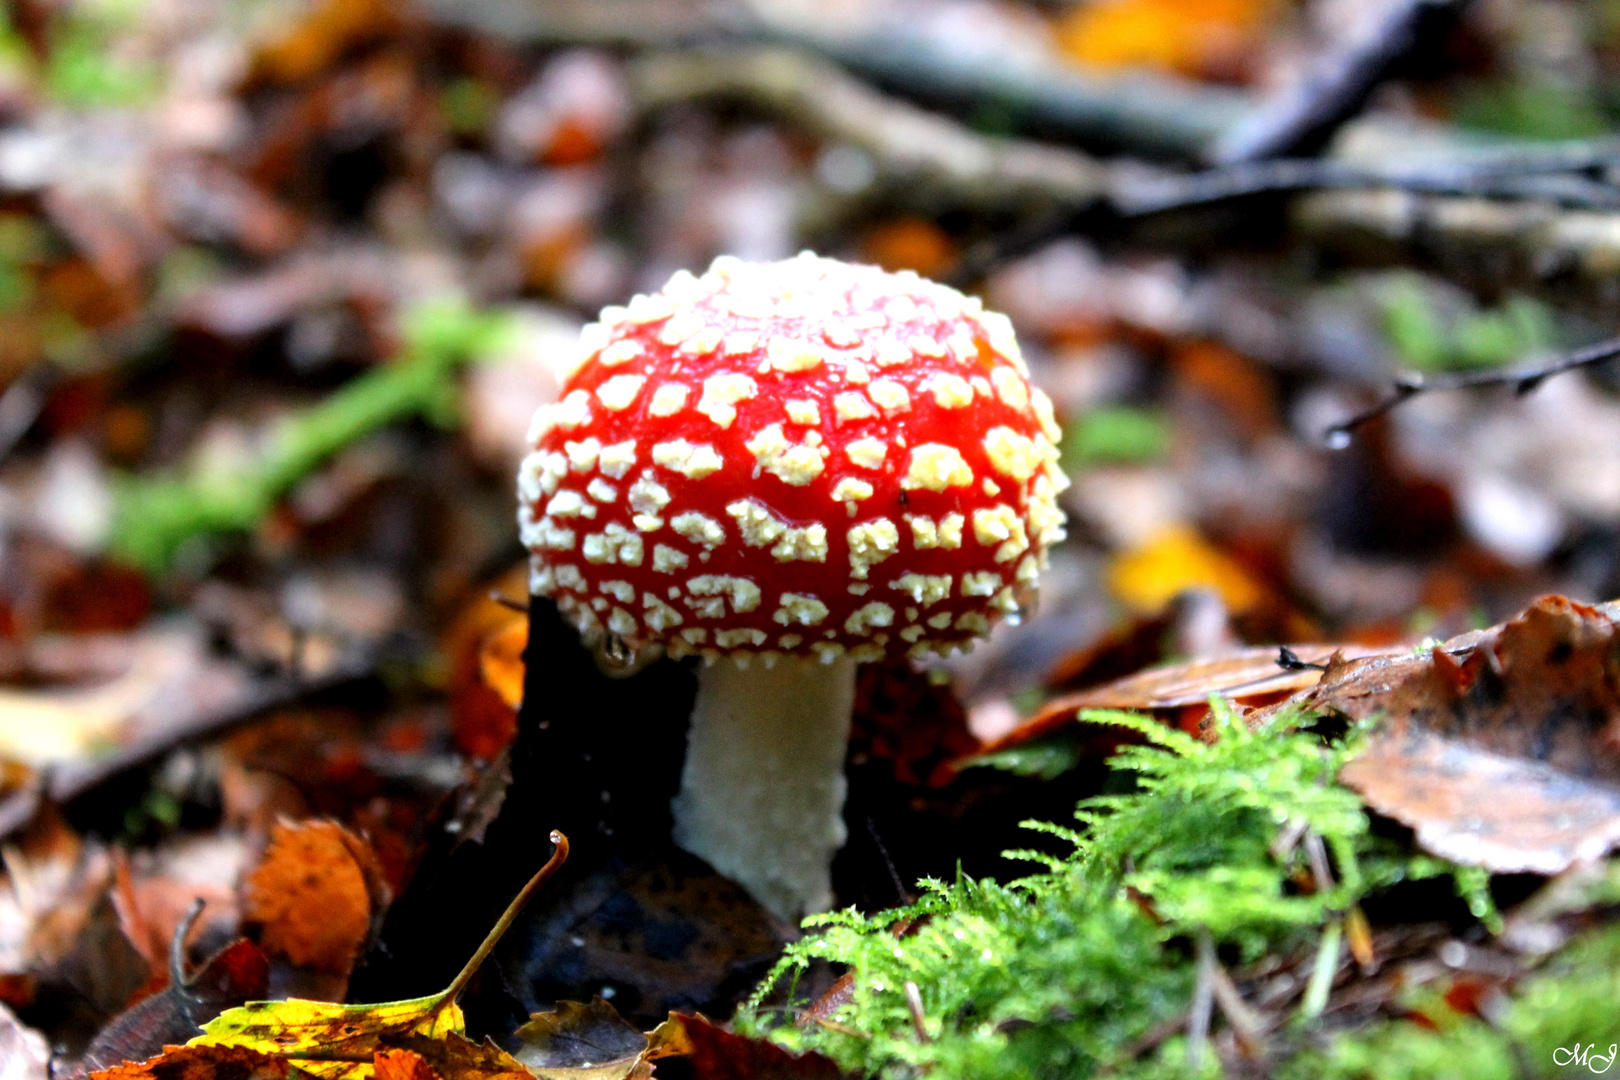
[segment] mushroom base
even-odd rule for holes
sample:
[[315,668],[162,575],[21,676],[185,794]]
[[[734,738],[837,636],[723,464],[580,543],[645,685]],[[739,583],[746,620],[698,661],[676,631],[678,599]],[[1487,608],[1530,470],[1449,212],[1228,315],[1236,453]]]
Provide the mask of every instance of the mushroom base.
[[855,691],[856,661],[846,656],[826,665],[815,659],[785,658],[769,669],[755,663],[746,671],[727,659],[702,669],[693,712],[681,788],[672,803],[675,842],[742,886],[773,914],[791,922],[831,906],[830,863],[847,837],[842,815],[847,785],[843,771]]

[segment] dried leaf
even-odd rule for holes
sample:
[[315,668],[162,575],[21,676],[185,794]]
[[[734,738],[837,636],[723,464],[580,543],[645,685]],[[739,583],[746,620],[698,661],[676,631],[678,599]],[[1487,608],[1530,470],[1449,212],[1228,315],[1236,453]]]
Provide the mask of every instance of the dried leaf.
[[302,823],[278,822],[264,858],[245,883],[243,908],[246,920],[261,926],[261,942],[270,953],[284,955],[296,965],[346,978],[369,933],[376,909],[387,900],[376,892],[381,879],[373,853],[366,841],[331,821],[312,821]]
[[648,1037],[620,1016],[613,1006],[598,995],[589,1005],[576,1002],[560,1002],[554,1011],[534,1014],[515,1034],[524,1043],[514,1056],[534,1074],[544,1080],[618,1080],[637,1075],[650,1075],[642,1059],[648,1048]]
[[1356,719],[1382,717],[1364,752],[1346,766],[1341,776],[1375,809],[1415,828],[1420,845],[1448,859],[1504,872],[1558,873],[1576,862],[1601,857],[1620,837],[1620,636],[1610,613],[1557,596],[1540,598],[1522,614],[1489,632],[1466,635],[1422,654],[1375,657],[1333,664],[1317,689],[1302,698],[1308,707],[1335,711]]
[[693,1076],[700,1080],[838,1080],[844,1075],[832,1060],[818,1053],[794,1054],[769,1041],[752,1039],[725,1030],[701,1016],[671,1013],[668,1019],[648,1034],[651,1045],[648,1057],[653,1060],[667,1056],[683,1056],[690,1061]]
[[523,655],[527,642],[527,617],[521,616],[485,638],[480,651],[480,671],[485,683],[496,692],[508,707],[515,710],[521,705],[525,670]]
[[[1270,646],[1242,649],[1222,656],[1159,667],[1045,702],[1025,723],[981,750],[987,754],[1014,747],[1051,732],[1071,722],[1082,709],[1165,710],[1206,705],[1211,696],[1220,696],[1244,705],[1267,704],[1289,694],[1312,688],[1322,679],[1322,672],[1314,667],[1291,669],[1279,665],[1279,649]],[[1350,646],[1318,645],[1295,645],[1290,651],[1307,665],[1322,664],[1334,656],[1363,651]]]
[[229,1008],[266,993],[269,973],[268,964],[262,952],[251,942],[240,939],[213,957],[182,986],[171,984],[120,1013],[97,1033],[72,1076],[128,1060],[142,1060],[162,1051],[168,1045],[181,1043],[199,1034],[201,1024]]
[[288,1063],[269,1054],[235,1047],[170,1047],[160,1056],[138,1063],[128,1063],[91,1073],[91,1080],[285,1080],[290,1074]]

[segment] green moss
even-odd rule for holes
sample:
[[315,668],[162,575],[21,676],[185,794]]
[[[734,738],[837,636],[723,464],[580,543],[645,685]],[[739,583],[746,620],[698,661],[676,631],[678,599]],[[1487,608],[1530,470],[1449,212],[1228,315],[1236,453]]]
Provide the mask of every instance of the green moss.
[[1171,440],[1170,425],[1161,414],[1147,410],[1121,406],[1094,408],[1068,426],[1061,449],[1062,463],[1071,472],[1088,465],[1118,463],[1139,463],[1161,460],[1168,454]]
[[1552,347],[1557,337],[1551,312],[1544,305],[1524,296],[1511,297],[1498,307],[1446,317],[1439,311],[1430,292],[1424,288],[1421,279],[1413,275],[1395,275],[1383,295],[1384,329],[1404,364],[1421,371],[1435,371],[1499,367]]
[[[1073,843],[1069,857],[1010,852],[1044,865],[1044,871],[1006,885],[990,881],[927,882],[925,898],[911,908],[869,916],[850,911],[814,918],[738,1022],[791,1046],[821,1049],[852,1070],[887,1077],[1086,1077],[1106,1065],[1118,1076],[1184,1075],[1185,1047],[1170,1046],[1138,1062],[1131,1044],[1188,1011],[1195,966],[1189,942],[1206,931],[1232,961],[1278,951],[1313,953],[1326,928],[1368,891],[1408,878],[1445,873],[1444,863],[1399,853],[1372,837],[1359,798],[1333,781],[1352,748],[1298,729],[1300,716],[1284,716],[1254,731],[1219,704],[1213,714],[1219,739],[1207,744],[1147,718],[1112,712],[1084,713],[1084,721],[1133,729],[1148,743],[1119,751],[1114,764],[1134,777],[1135,791],[1090,799],[1078,810],[1079,830],[1031,822],[1029,826]],[[854,969],[854,998],[822,1027],[777,1026],[762,1002],[778,980],[791,980],[818,959]],[[1338,884],[1321,894],[1303,893],[1293,884],[1305,857],[1299,849],[1274,859],[1270,848],[1289,822],[1303,822],[1324,840],[1337,870]],[[918,1040],[904,992],[908,981],[919,991],[930,1041]],[[892,931],[904,919],[912,928],[902,937]]]
[[253,460],[213,469],[199,466],[183,472],[126,478],[117,489],[110,548],[114,556],[152,571],[162,571],[183,544],[220,533],[252,529],[280,496],[339,450],[379,427],[416,415],[445,424],[455,422],[457,405],[455,371],[464,362],[495,349],[507,323],[502,319],[452,302],[420,306],[405,319],[405,348],[392,363],[356,378],[317,405],[287,417]]

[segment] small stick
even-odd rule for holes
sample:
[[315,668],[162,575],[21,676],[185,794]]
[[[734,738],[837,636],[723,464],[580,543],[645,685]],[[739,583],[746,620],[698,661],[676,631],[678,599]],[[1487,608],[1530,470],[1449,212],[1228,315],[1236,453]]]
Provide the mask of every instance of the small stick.
[[924,1011],[919,988],[916,982],[910,980],[906,980],[903,987],[904,994],[918,1041],[925,1044],[931,1041],[927,1031]]
[[1327,925],[1323,933],[1320,946],[1309,983],[1301,1005],[1301,1016],[1312,1020],[1323,1012],[1338,968],[1343,929],[1341,920],[1333,919]]
[[1510,386],[1516,395],[1528,394],[1549,377],[1610,360],[1620,355],[1620,337],[1614,337],[1541,363],[1487,371],[1454,373],[1428,377],[1415,373],[1406,373],[1397,377],[1390,395],[1376,404],[1327,429],[1322,438],[1330,448],[1341,449],[1349,445],[1351,435],[1358,428],[1390,412],[1411,398],[1427,392],[1491,386]]
[[563,833],[554,829],[548,836],[556,848],[550,858],[515,896],[474,954],[434,1005],[432,1011],[436,1012],[455,1000],[474,976],[481,965],[514,922],[528,901],[567,860],[569,852],[569,841]]
[[1200,928],[1197,941],[1197,979],[1187,1023],[1186,1065],[1189,1071],[1195,1073],[1200,1069],[1209,1033],[1212,1016],[1216,959],[1212,937],[1206,928]]

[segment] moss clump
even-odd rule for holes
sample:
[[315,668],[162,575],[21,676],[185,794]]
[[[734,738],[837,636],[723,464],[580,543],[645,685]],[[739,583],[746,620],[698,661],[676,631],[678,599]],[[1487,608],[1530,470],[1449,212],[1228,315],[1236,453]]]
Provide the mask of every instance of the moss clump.
[[[1082,803],[1079,830],[1031,823],[1074,844],[1068,858],[1010,852],[1044,864],[1044,871],[1005,885],[990,881],[925,882],[926,895],[914,906],[869,917],[850,910],[814,918],[737,1022],[792,1047],[821,1050],[849,1069],[885,1077],[1086,1077],[1107,1066],[1114,1076],[1183,1075],[1184,1048],[1172,1042],[1150,1060],[1136,1060],[1135,1043],[1187,1015],[1196,975],[1195,940],[1207,934],[1229,961],[1244,962],[1278,950],[1311,956],[1327,932],[1337,941],[1338,919],[1367,892],[1401,880],[1447,872],[1445,863],[1396,851],[1374,837],[1359,799],[1334,779],[1353,748],[1303,728],[1301,715],[1284,715],[1252,731],[1226,707],[1216,706],[1216,741],[1204,743],[1142,716],[1088,712],[1084,721],[1132,729],[1148,742],[1119,752],[1114,764],[1134,776],[1135,790]],[[854,997],[824,1025],[776,1025],[762,1002],[780,980],[795,978],[817,959],[849,966],[854,974]],[[1333,861],[1336,882],[1320,893],[1298,887],[1309,876],[1301,844],[1277,858],[1271,851],[1281,833],[1300,823],[1322,839]],[[917,1038],[905,984],[918,988],[928,1040]],[[1477,875],[1465,878],[1477,913],[1492,914]]]

